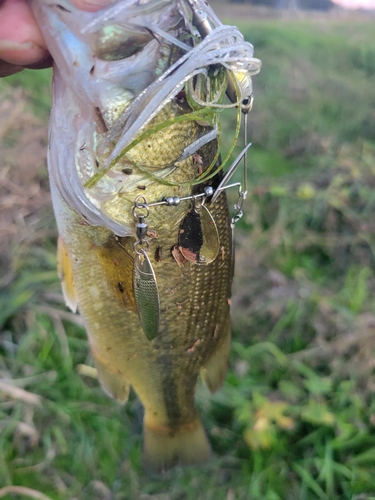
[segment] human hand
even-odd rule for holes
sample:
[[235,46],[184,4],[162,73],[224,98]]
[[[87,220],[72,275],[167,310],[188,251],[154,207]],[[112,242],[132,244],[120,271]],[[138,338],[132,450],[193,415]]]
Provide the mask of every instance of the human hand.
[[[48,67],[52,65],[52,59],[48,52],[43,36],[34,18],[27,0],[0,0],[0,77],[8,76],[21,71],[26,68],[35,69],[40,69]],[[112,0],[71,0],[76,7],[85,11],[94,12],[109,4]]]

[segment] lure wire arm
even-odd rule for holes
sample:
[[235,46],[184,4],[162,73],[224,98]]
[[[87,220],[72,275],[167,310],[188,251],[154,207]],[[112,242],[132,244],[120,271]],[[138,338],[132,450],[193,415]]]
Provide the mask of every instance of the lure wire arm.
[[[238,184],[238,183],[228,186],[227,184],[236,171],[242,159],[246,158],[247,152],[252,145],[251,143],[248,143],[238,156],[229,168],[219,185],[216,189],[212,197],[211,203],[214,203],[218,197],[221,191]],[[244,162],[244,177],[243,175],[244,183],[244,190],[240,190],[244,193],[246,192],[247,184],[247,163]]]
[[[221,192],[232,187],[238,186],[238,198],[234,206],[234,212],[231,221],[232,229],[235,224],[243,215],[242,207],[247,195],[247,171],[248,167],[247,160],[247,153],[253,143],[248,143],[247,131],[248,113],[252,107],[246,105],[246,110],[242,109],[244,120],[244,141],[245,147],[238,156],[229,168],[213,195],[211,200],[211,204],[215,202]],[[231,184],[227,184],[236,171],[239,165],[243,159],[243,174],[242,183],[239,182]],[[252,98],[251,103],[252,105]]]

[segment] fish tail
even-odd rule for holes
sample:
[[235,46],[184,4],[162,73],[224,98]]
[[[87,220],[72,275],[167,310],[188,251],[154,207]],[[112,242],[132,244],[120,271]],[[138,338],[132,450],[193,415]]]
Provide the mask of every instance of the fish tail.
[[143,439],[143,451],[145,467],[151,471],[160,472],[165,471],[178,464],[185,465],[196,465],[206,462],[210,456],[211,450],[202,423],[198,417],[192,422],[173,429],[165,426],[151,425],[147,422],[147,414],[145,417]]

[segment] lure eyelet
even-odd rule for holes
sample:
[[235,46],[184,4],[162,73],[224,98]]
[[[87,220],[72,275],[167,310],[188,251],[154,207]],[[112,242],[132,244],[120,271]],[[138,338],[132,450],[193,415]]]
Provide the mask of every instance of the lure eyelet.
[[[134,243],[133,246],[134,252],[138,255],[144,255],[144,252],[148,252],[149,250],[149,243],[147,240],[143,239],[142,241],[139,240]],[[140,250],[139,248],[140,246]]]

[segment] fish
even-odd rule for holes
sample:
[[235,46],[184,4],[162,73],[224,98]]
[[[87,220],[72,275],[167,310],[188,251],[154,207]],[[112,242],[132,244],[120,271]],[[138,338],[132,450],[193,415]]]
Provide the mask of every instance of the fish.
[[[219,114],[226,107],[233,107],[239,120],[242,111],[252,97],[251,77],[260,70],[260,61],[253,57],[253,49],[236,28],[222,25],[205,0],[120,0],[95,13],[78,11],[68,0],[31,0],[31,5],[54,61],[53,100],[49,131],[48,167],[53,204],[58,230],[58,269],[67,306],[82,316],[100,382],[106,393],[125,404],[132,386],[143,406],[143,455],[146,468],[159,473],[177,465],[203,464],[210,456],[210,445],[193,399],[197,381],[200,375],[212,393],[219,389],[226,375],[231,343],[230,302],[233,273],[233,225],[223,184]],[[225,93],[234,101],[226,104]],[[238,135],[234,134],[232,151]]]

